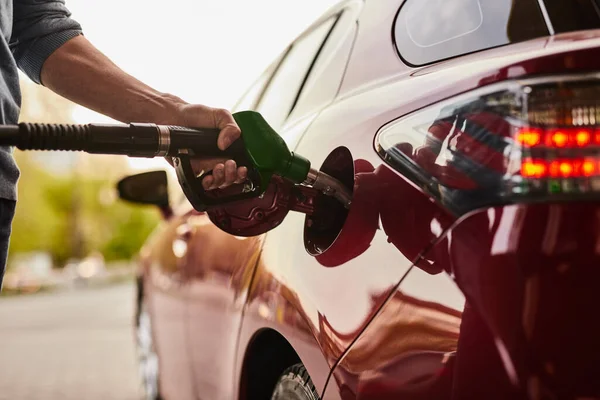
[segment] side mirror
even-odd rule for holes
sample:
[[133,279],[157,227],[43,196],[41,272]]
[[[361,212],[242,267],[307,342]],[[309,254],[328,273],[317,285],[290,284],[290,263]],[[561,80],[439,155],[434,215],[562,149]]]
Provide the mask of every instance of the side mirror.
[[117,185],[117,188],[120,199],[130,202],[140,204],[154,205],[160,208],[160,209],[166,217],[170,216],[171,212],[169,204],[167,171],[152,171],[126,177],[120,180]]

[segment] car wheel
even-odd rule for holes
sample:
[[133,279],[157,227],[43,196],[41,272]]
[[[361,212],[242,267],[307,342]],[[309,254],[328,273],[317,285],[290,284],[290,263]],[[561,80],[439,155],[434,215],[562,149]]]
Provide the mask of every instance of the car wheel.
[[313,384],[308,373],[302,364],[296,364],[283,372],[276,385],[271,400],[319,400],[319,396],[314,385]]
[[159,393],[158,376],[159,369],[158,356],[155,349],[152,330],[151,318],[144,301],[141,301],[137,322],[136,333],[137,350],[139,371],[143,387],[145,400],[163,400]]

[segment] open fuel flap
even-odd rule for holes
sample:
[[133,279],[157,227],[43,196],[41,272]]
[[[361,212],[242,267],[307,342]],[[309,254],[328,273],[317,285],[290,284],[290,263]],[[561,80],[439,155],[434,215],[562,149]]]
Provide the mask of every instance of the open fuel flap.
[[365,160],[358,160],[354,161],[350,152],[346,147],[337,147],[326,159],[321,167],[321,171],[341,181],[351,189],[353,198],[351,208],[347,209],[334,199],[327,196],[320,196],[315,199],[315,205],[313,214],[306,217],[304,234],[304,241],[307,252],[316,257],[320,264],[332,267],[342,264],[358,256],[368,249],[378,227],[378,218],[377,203],[372,194],[375,188],[370,186],[375,182],[373,178],[373,166]]
[[377,185],[381,183],[375,174],[373,166],[365,160],[354,160],[350,151],[342,146],[333,150],[324,161],[319,170],[325,177],[332,178],[335,183],[344,187],[346,191],[345,195],[353,198],[350,207],[338,197],[332,196],[331,189],[326,185],[306,186],[293,184],[287,180],[274,176],[268,188],[263,195],[258,198],[221,207],[207,211],[211,220],[224,231],[237,236],[250,236],[262,234],[278,226],[291,210],[306,214],[304,229],[304,244],[307,252],[313,256],[323,265],[329,267],[340,265],[360,255],[368,249],[378,227],[380,202],[379,203]]
[[378,230],[383,231],[389,243],[398,249],[405,259],[412,260],[416,266],[431,274],[443,272],[442,264],[432,256],[428,257],[426,251],[453,222],[454,218],[411,183],[383,163],[376,168],[365,159],[353,159],[349,150],[343,146],[334,150],[321,166],[321,170],[352,188],[352,206],[347,210],[340,203],[326,196],[317,196],[313,202],[313,212],[306,217],[304,236],[306,250],[317,259],[320,264],[326,267],[334,267],[339,266],[359,256],[368,250]]
[[266,191],[257,198],[218,207],[207,211],[212,222],[228,233],[238,236],[256,236],[267,232],[278,226],[291,210],[306,214],[304,241],[308,252],[315,256],[321,254],[334,243],[346,221],[352,199],[355,170],[350,152],[346,147],[339,147],[328,156],[319,171],[313,169],[305,185],[298,185],[278,176],[273,176]]
[[[424,256],[426,250],[453,221],[451,216],[400,175],[383,163],[376,168],[366,160],[360,159],[354,160],[350,151],[345,147],[338,147],[331,152],[320,167],[319,172],[336,184],[345,188],[344,196],[332,196],[332,189],[325,185],[308,186],[296,185],[285,179],[274,176],[264,194],[257,198],[221,207],[207,211],[211,220],[224,231],[237,236],[253,236],[263,234],[279,225],[291,210],[306,214],[304,229],[304,244],[307,252],[325,267],[336,267],[356,258],[368,250],[379,228],[385,233],[388,242],[397,248],[404,257],[415,262],[416,266],[434,275],[444,270],[437,261]],[[351,197],[351,205],[339,200],[345,197]]]

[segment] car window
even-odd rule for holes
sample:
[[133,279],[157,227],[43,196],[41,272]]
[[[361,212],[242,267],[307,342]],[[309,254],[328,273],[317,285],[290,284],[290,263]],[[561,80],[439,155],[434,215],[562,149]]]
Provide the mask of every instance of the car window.
[[272,127],[277,130],[281,127],[292,110],[310,69],[319,53],[337,18],[332,18],[302,36],[293,43],[287,55],[277,69],[273,78],[264,93],[257,109],[265,118]]
[[407,0],[399,10],[394,27],[394,41],[401,58],[410,65],[418,66],[486,49],[548,35],[549,31],[542,11],[537,0]]
[[350,12],[344,12],[337,21],[310,72],[303,87],[302,91],[294,108],[292,119],[296,117],[305,115],[333,101],[338,93],[351,52],[358,28],[356,18],[357,14]]
[[232,110],[234,112],[248,110],[254,110],[256,107],[267,85],[270,81],[276,69],[285,53],[283,53],[267,67],[260,77],[252,83],[252,84],[234,106]]
[[248,110],[252,110],[256,105],[260,96],[269,80],[269,75],[262,75],[258,80],[254,82],[237,104],[233,108],[233,112]]

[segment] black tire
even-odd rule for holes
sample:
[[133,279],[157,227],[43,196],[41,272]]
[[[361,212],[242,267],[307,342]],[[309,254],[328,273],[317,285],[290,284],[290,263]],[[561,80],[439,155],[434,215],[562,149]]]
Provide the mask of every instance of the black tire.
[[312,381],[308,373],[302,364],[296,364],[283,372],[275,387],[271,400],[321,400]]
[[138,358],[138,365],[144,400],[164,400],[160,394],[160,390],[158,378],[159,369],[158,360],[158,356],[155,349],[152,328],[151,318],[144,301],[142,297],[136,317],[136,347]]

